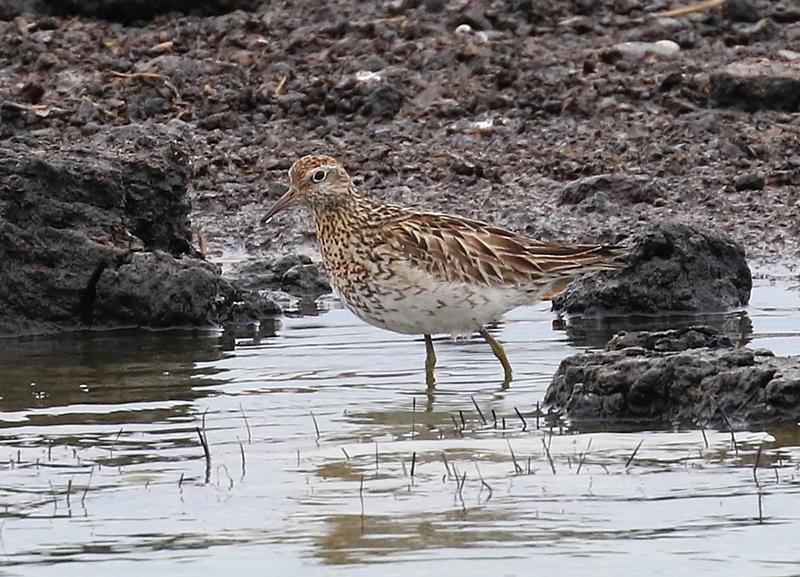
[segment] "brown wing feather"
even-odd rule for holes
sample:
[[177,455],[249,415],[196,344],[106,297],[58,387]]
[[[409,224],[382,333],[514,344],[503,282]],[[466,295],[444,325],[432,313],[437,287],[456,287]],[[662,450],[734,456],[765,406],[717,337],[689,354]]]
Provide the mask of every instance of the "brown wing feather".
[[492,285],[516,286],[522,288],[547,285],[548,296],[559,291],[572,277],[595,270],[620,268],[629,249],[620,246],[558,244],[541,242],[478,221],[433,213],[416,213],[410,211],[384,222],[383,227],[395,250],[400,249],[413,264],[444,280]]

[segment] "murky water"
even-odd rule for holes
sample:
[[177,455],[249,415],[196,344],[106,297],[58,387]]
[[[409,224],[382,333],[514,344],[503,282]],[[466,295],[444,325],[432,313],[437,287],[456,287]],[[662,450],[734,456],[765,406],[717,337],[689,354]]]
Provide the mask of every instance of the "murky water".
[[[585,323],[561,328],[544,305],[515,311],[495,332],[505,343],[517,377],[508,391],[500,390],[501,369],[483,341],[437,342],[440,367],[435,398],[425,396],[422,341],[369,328],[339,308],[314,317],[287,318],[257,334],[115,333],[0,342],[0,516],[0,573],[31,575],[230,574],[333,575],[507,575],[556,572],[563,575],[640,574],[790,575],[798,571],[797,533],[800,516],[800,427],[736,432],[736,448],[724,431],[653,431],[603,433],[560,430],[530,416],[563,356],[604,342],[609,328]],[[747,312],[704,317],[736,337],[780,354],[800,354],[800,292],[762,279]],[[658,326],[658,319],[625,319],[630,326]],[[208,467],[197,430],[204,429],[211,457]],[[696,323],[696,318],[672,319],[671,324]],[[524,429],[515,409],[527,415]]]

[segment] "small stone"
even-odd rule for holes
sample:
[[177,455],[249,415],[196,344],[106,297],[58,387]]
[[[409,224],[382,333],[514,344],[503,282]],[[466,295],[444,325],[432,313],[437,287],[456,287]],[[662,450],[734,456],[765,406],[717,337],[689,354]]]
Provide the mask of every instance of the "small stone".
[[728,20],[736,22],[757,22],[760,18],[760,14],[749,0],[726,0],[722,7],[722,15]]
[[675,42],[671,40],[659,40],[654,43],[655,48],[654,53],[662,56],[669,57],[676,55],[680,50],[680,46]]
[[393,118],[400,110],[404,99],[402,93],[392,86],[387,84],[379,85],[369,93],[365,99],[361,112],[366,116],[376,117]]
[[639,41],[624,42],[614,45],[612,50],[622,56],[633,58],[641,58],[650,54],[662,57],[669,58],[677,55],[680,51],[680,46],[672,40],[660,40],[656,42],[637,42]]
[[711,74],[709,79],[710,89],[710,97],[720,106],[737,106],[749,111],[772,109],[792,112],[800,110],[800,61],[783,62],[772,60],[741,61],[729,65],[721,72]]
[[294,266],[286,271],[282,277],[281,282],[281,290],[293,295],[300,295],[313,298],[331,292],[331,286],[323,270],[315,264],[300,264]]
[[683,81],[683,75],[679,72],[672,72],[665,77],[661,82],[660,87],[661,92],[668,92],[673,89],[681,85]]
[[230,60],[244,67],[248,67],[252,65],[254,61],[255,57],[254,52],[247,50],[238,50],[230,55]]
[[456,174],[463,176],[470,176],[483,177],[485,173],[484,167],[479,164],[473,163],[467,160],[459,159],[454,162],[451,166],[451,170]]
[[765,18],[752,25],[748,25],[742,29],[736,40],[740,44],[748,44],[770,40],[778,33],[779,29],[773,20]]
[[33,104],[38,104],[43,98],[45,91],[44,87],[41,84],[29,82],[22,87],[18,93],[20,100]]
[[199,119],[198,126],[207,130],[211,130],[220,129],[225,130],[235,128],[238,124],[238,117],[230,111],[226,111],[213,114],[205,118]]
[[583,202],[599,193],[605,194],[608,200],[613,199],[618,204],[653,203],[655,199],[663,197],[665,193],[663,188],[658,181],[646,176],[623,174],[603,174],[580,178],[565,184],[558,199],[559,204],[578,204]]
[[542,104],[542,110],[548,113],[553,114],[561,114],[563,105],[560,100],[549,99],[551,100],[545,100]]
[[765,183],[765,178],[763,174],[758,172],[743,173],[735,179],[734,184],[735,191],[756,190],[763,190]]
[[151,97],[144,100],[143,109],[144,115],[149,118],[157,115],[166,113],[170,110],[170,106],[166,99],[159,97]]

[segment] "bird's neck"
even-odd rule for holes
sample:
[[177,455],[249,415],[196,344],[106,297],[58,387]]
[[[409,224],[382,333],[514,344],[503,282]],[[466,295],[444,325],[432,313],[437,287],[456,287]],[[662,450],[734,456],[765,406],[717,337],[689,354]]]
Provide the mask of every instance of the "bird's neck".
[[337,198],[335,203],[323,204],[312,207],[318,235],[327,233],[330,229],[339,232],[345,230],[374,228],[381,225],[387,218],[391,218],[400,208],[380,201],[362,196],[352,189]]
[[358,195],[352,195],[345,202],[322,209],[315,207],[314,212],[316,235],[325,266],[341,293],[343,279],[355,271],[366,271],[374,260],[372,251],[386,240],[380,232],[390,219],[400,214],[404,209]]

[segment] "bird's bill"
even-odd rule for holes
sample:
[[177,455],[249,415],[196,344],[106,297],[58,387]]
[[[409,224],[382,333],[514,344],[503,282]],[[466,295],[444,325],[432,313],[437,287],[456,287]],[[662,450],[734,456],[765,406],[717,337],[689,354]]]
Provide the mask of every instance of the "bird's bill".
[[262,219],[262,224],[266,224],[274,215],[298,203],[299,199],[297,191],[295,188],[290,188],[281,198],[276,201],[274,205],[270,208]]

